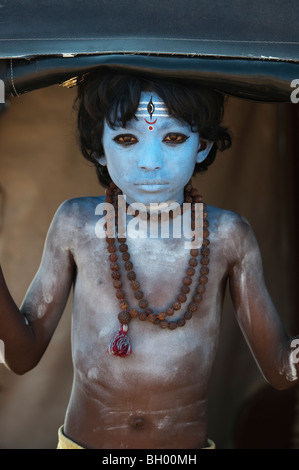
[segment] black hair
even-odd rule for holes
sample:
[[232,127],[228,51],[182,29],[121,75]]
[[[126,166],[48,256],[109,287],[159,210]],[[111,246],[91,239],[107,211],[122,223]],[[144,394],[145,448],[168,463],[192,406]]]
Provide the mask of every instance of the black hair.
[[180,121],[188,123],[194,132],[198,132],[201,137],[214,143],[206,159],[201,163],[196,164],[194,173],[206,170],[216,157],[217,150],[223,151],[231,146],[231,139],[228,130],[221,126],[224,108],[224,96],[218,92],[202,86],[197,83],[167,78],[146,77],[125,73],[118,73],[112,70],[103,69],[89,74],[78,87],[78,95],[75,103],[78,108],[78,138],[83,156],[95,165],[100,183],[107,187],[111,181],[107,168],[99,164],[96,158],[105,154],[102,144],[102,138],[105,120],[112,129],[117,123],[125,127],[127,122],[135,118],[135,114],[138,107],[142,90],[156,92],[167,106],[169,115]]

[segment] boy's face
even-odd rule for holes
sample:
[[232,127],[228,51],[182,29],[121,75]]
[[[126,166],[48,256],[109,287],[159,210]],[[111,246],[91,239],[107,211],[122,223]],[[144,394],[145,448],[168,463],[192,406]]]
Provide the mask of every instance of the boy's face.
[[166,106],[157,94],[149,92],[142,92],[140,102],[136,114],[137,120],[134,119],[127,123],[126,128],[120,127],[111,128],[105,122],[102,142],[104,150],[104,156],[99,159],[100,163],[107,166],[111,178],[127,198],[127,203],[140,202],[146,205],[171,201],[175,201],[181,204],[184,198],[184,187],[191,178],[196,163],[205,160],[211,145],[208,144],[205,150],[199,151],[200,141],[198,133],[193,132],[188,124],[180,122],[169,116]]

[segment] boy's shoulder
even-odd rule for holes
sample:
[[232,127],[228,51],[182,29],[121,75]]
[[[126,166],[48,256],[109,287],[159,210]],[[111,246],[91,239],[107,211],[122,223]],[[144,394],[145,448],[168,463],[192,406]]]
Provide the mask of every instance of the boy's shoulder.
[[251,226],[247,219],[243,216],[238,213],[228,210],[213,206],[208,205],[207,208],[209,219],[210,226],[212,231],[218,238],[222,238],[227,240],[232,240],[246,238],[253,235],[253,231]]
[[77,197],[66,200],[59,206],[55,214],[53,219],[52,224],[59,224],[63,223],[63,225],[75,228],[82,228],[89,221],[95,216],[95,212],[97,205],[105,201],[105,196],[96,196],[92,197]]
[[245,217],[238,213],[233,211],[214,206],[211,205],[207,205],[207,210],[210,218],[216,223],[217,223],[222,226],[224,225],[226,226],[230,224],[237,225],[244,225],[242,224],[248,225],[249,223]]
[[86,197],[77,197],[65,200],[58,208],[56,214],[59,216],[77,217],[81,215],[88,214],[92,211],[94,214],[96,208],[98,204],[105,202],[105,196],[88,196]]
[[227,260],[230,265],[243,260],[249,253],[259,253],[259,247],[253,230],[250,224],[245,217],[235,212],[218,208],[216,207],[208,206],[210,237]]

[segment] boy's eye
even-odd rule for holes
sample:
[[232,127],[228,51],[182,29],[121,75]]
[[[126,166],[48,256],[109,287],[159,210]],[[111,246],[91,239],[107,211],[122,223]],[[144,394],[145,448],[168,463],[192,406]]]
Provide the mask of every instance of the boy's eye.
[[116,136],[113,140],[118,144],[127,146],[132,145],[138,142],[138,140],[134,135],[130,134],[123,134]]
[[180,133],[169,133],[164,137],[163,142],[167,143],[178,144],[182,144],[190,137]]

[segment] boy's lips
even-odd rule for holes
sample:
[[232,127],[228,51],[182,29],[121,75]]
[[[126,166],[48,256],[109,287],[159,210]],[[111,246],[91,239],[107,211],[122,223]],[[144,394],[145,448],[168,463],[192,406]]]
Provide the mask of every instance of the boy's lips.
[[157,186],[168,185],[169,183],[161,181],[150,181],[146,180],[148,181],[144,181],[136,183],[135,184],[135,185],[140,186]]

